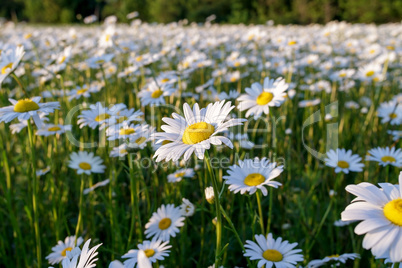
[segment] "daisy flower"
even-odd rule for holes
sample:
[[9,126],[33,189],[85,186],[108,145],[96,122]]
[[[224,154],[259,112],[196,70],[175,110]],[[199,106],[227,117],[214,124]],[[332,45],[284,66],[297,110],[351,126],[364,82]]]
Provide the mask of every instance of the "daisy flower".
[[360,258],[360,255],[356,253],[345,253],[341,255],[337,254],[325,257],[324,259],[318,260],[314,260],[310,261],[307,265],[308,268],[313,268],[322,266],[332,261],[332,265],[335,264],[334,262],[336,262],[337,267],[338,265],[339,267],[339,263],[345,264],[348,259],[353,260],[357,258]]
[[114,147],[110,153],[110,157],[122,157],[128,154],[128,151],[129,147],[128,143],[123,143],[117,147]]
[[261,113],[269,114],[269,107],[277,106],[278,108],[285,99],[287,93],[285,93],[289,86],[283,78],[277,78],[276,80],[265,77],[263,85],[257,82],[252,84],[250,88],[245,89],[247,93],[242,95],[238,98],[239,103],[238,108],[241,111],[247,110],[246,117],[254,115],[254,120],[258,118],[263,114]]
[[59,109],[60,105],[59,102],[40,103],[41,97],[34,97],[31,99],[22,99],[18,101],[10,98],[9,100],[13,105],[1,108],[0,109],[0,122],[4,122],[7,123],[11,121],[16,118],[17,118],[21,121],[30,119],[32,117],[37,127],[41,127],[42,123],[40,118],[39,113],[47,115],[47,114],[52,113],[55,109]]
[[181,212],[179,207],[175,207],[172,203],[167,205],[163,205],[155,212],[153,214],[149,221],[145,226],[146,230],[145,229],[145,234],[147,238],[153,237],[156,239],[160,239],[163,241],[169,241],[170,237],[175,237],[179,231],[178,227],[182,227],[184,224],[184,217],[182,217]]
[[399,176],[399,185],[395,185],[388,183],[380,183],[381,189],[372,184],[365,182],[355,185],[348,185],[345,190],[357,197],[346,208],[341,214],[342,220],[346,221],[353,220],[361,221],[354,229],[355,233],[359,235],[365,234],[363,241],[363,248],[367,249],[371,249],[373,255],[378,258],[390,258],[392,262],[402,262],[402,199],[402,171]]
[[83,151],[79,151],[78,153],[74,152],[70,155],[69,167],[73,169],[77,170],[77,174],[81,174],[84,173],[88,175],[92,173],[104,173],[105,166],[103,165],[102,164],[103,160],[98,156],[94,156],[94,155],[91,151],[90,153]]
[[5,51],[0,53],[1,54],[0,61],[0,85],[8,75],[16,69],[21,60],[25,53],[24,48],[23,46],[17,46],[9,49]]
[[180,182],[182,179],[183,178],[190,178],[194,177],[195,173],[193,169],[189,168],[187,169],[182,169],[178,170],[172,174],[168,175],[167,180],[168,178],[168,182],[172,182],[172,183],[176,182]]
[[182,198],[182,202],[183,202],[180,206],[180,208],[182,215],[188,217],[194,215],[195,210],[195,206],[187,199],[186,198]]
[[155,82],[151,82],[146,88],[141,90],[137,95],[141,98],[141,102],[143,106],[149,105],[153,106],[157,106],[165,104],[165,100],[164,97],[172,95],[176,90],[170,83],[156,84]]
[[391,102],[385,102],[380,104],[380,106],[377,111],[378,113],[378,117],[382,118],[381,123],[385,123],[389,122],[392,125],[398,125],[402,124],[402,105],[398,105],[398,103],[394,101],[389,101]]
[[106,180],[99,182],[93,185],[92,187],[84,189],[83,194],[86,195],[91,192],[95,190],[96,188],[105,186],[109,184],[110,180],[111,179],[106,179]]
[[[87,240],[79,254],[74,254],[76,255],[71,258],[73,259],[68,258],[64,258],[62,262],[62,267],[65,268],[91,268],[96,266],[95,263],[98,259],[99,258],[95,258],[98,254],[99,253],[95,251],[103,244],[99,244],[90,249],[89,250],[89,246],[91,239],[90,239],[88,240]],[[74,248],[78,250],[80,249],[78,248]],[[78,259],[79,257],[79,261],[78,263]]]
[[86,84],[85,84],[82,86],[78,86],[74,89],[69,92],[68,91],[69,100],[76,99],[78,99],[82,97],[89,98],[91,95],[91,93],[99,92],[103,86],[101,83],[94,83],[90,85]]
[[137,125],[124,123],[122,124],[112,126],[107,129],[106,133],[108,137],[108,140],[125,139],[129,138],[130,137],[136,133],[146,131],[144,130],[148,129],[148,125]]
[[290,244],[287,240],[283,241],[281,237],[274,239],[270,232],[266,238],[264,235],[255,235],[256,243],[252,241],[248,240],[244,246],[246,249],[244,255],[246,257],[250,257],[250,260],[258,260],[258,268],[264,267],[288,267],[286,268],[296,267],[297,262],[303,261],[303,255],[299,253],[303,250],[299,249],[294,249],[297,245],[297,243]]
[[251,159],[239,160],[239,164],[231,166],[228,171],[229,175],[223,176],[226,184],[229,184],[229,190],[234,192],[244,194],[245,192],[249,192],[249,194],[254,194],[259,188],[265,197],[269,193],[265,187],[266,186],[270,186],[276,188],[282,184],[272,180],[281,174],[280,173],[283,171],[283,166],[276,167],[277,164],[275,162],[271,163],[270,160],[264,157],[261,160],[257,158]]
[[83,128],[84,126],[88,126],[93,129],[95,129],[99,125],[101,129],[102,128],[106,127],[108,120],[113,114],[111,110],[105,107],[103,107],[102,103],[98,102],[94,105],[90,105],[90,110],[88,110],[82,111],[82,114],[78,116],[79,120],[78,118],[77,124],[79,124],[80,128]]
[[355,172],[359,172],[363,171],[364,164],[359,162],[361,162],[362,158],[358,155],[352,155],[352,151],[350,150],[346,151],[345,149],[336,149],[336,151],[332,150],[331,149],[328,153],[327,151],[327,157],[325,160],[327,166],[335,168],[335,173],[343,172],[347,174],[351,171]]
[[223,143],[233,149],[233,144],[228,138],[216,135],[220,132],[225,131],[230,127],[242,124],[246,119],[232,119],[226,120],[230,112],[235,107],[229,102],[222,101],[210,104],[205,108],[199,109],[198,103],[193,105],[193,111],[186,102],[183,107],[184,111],[184,118],[176,113],[171,114],[173,118],[165,118],[161,119],[168,124],[160,128],[166,132],[160,132],[155,134],[155,138],[158,139],[157,144],[166,140],[171,142],[161,146],[155,153],[156,161],[159,162],[165,159],[167,161],[171,160],[176,161],[184,154],[184,160],[187,161],[194,152],[199,159],[203,159],[205,151],[209,149],[211,144],[216,145],[220,145]]
[[86,62],[90,68],[97,69],[98,69],[106,63],[110,63],[114,56],[113,54],[103,54],[105,55],[90,57],[92,58],[87,59]]
[[115,108],[116,104],[113,108],[114,113],[112,117],[110,117],[108,121],[109,125],[120,124],[127,124],[136,121],[142,121],[143,119],[142,120],[143,113],[139,110],[137,111],[132,108],[131,109],[127,109],[123,103],[124,107],[120,111]]
[[138,245],[138,250],[130,250],[125,254],[121,257],[128,260],[123,261],[126,268],[134,268],[137,264],[138,258],[138,254],[139,250],[143,250],[147,258],[153,263],[157,262],[157,260],[163,260],[169,256],[171,245],[168,245],[168,241],[165,242],[161,240],[159,240],[154,237],[151,241],[147,240]]
[[402,151],[401,149],[397,149],[397,151],[395,147],[390,148],[388,147],[383,148],[379,147],[371,149],[368,153],[371,154],[365,158],[368,161],[374,161],[379,162],[379,165],[384,166],[390,165],[398,167],[402,167]]
[[41,136],[48,136],[57,134],[59,135],[64,133],[67,131],[71,131],[72,126],[70,125],[66,125],[56,124],[58,125],[50,124],[42,124],[41,128],[38,129],[36,133],[36,135]]
[[83,237],[78,237],[77,240],[77,244],[75,244],[75,236],[69,236],[65,238],[64,242],[62,241],[58,241],[58,244],[52,248],[52,253],[49,254],[46,258],[49,262],[51,265],[59,263],[65,258],[66,258],[66,252],[68,251],[72,251],[76,246],[80,246],[83,241]]
[[393,141],[397,141],[402,138],[402,131],[400,130],[388,130],[387,133],[393,136]]
[[36,171],[36,176],[40,176],[44,175],[50,171],[50,167],[48,165],[47,167]]

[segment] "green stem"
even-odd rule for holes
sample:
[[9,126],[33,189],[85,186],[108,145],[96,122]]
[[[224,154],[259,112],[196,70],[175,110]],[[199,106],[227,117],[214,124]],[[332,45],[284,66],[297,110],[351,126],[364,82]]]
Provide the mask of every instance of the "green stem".
[[128,239],[128,243],[127,247],[129,248],[131,244],[131,239],[133,235],[134,229],[136,225],[135,221],[136,215],[138,219],[137,221],[138,225],[138,234],[139,240],[142,240],[142,233],[141,220],[139,210],[138,198],[137,193],[137,183],[133,164],[132,153],[131,153],[127,156],[129,156],[129,166],[130,180],[130,184],[131,208],[132,208],[131,215],[132,213],[131,218],[130,230]]
[[32,199],[33,205],[34,223],[35,237],[36,243],[37,259],[38,267],[42,267],[41,264],[41,244],[38,214],[37,193],[38,184],[37,180],[36,171],[36,164],[35,149],[33,137],[33,129],[30,120],[28,120],[28,132],[30,147],[31,157],[32,171],[31,169],[32,181]]
[[269,189],[269,209],[268,216],[267,229],[266,233],[268,234],[270,232],[270,228],[272,219],[272,215],[273,201],[273,191],[271,186]]
[[82,220],[83,201],[84,181],[84,174],[82,174],[81,177],[80,190],[79,207],[79,212],[78,219],[75,232],[75,245],[76,243],[80,229],[81,224]]
[[262,234],[265,236],[265,232],[263,216],[261,202],[261,194],[257,189],[256,196],[258,207],[259,218],[261,229]]
[[215,267],[219,267],[221,251],[222,229],[222,223],[220,206],[220,199],[218,185],[215,175],[211,168],[210,159],[209,155],[207,151],[205,151],[205,162],[207,165],[209,176],[211,180],[214,192],[215,200],[215,208],[217,216],[216,229],[216,241],[215,262]]

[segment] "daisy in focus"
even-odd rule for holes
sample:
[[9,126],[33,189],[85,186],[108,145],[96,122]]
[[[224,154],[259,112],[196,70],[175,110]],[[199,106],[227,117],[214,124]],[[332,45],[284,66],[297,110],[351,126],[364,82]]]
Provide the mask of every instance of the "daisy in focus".
[[169,241],[171,237],[175,237],[178,232],[179,234],[179,227],[182,227],[184,224],[184,218],[181,213],[180,207],[175,207],[172,203],[167,205],[163,205],[155,212],[153,214],[149,221],[145,226],[146,230],[145,229],[145,234],[147,238],[153,237],[156,239],[160,239],[163,241]]
[[246,119],[232,119],[226,120],[233,107],[230,102],[221,101],[210,104],[205,108],[199,109],[197,102],[193,107],[193,111],[186,102],[183,107],[184,113],[184,118],[176,113],[171,114],[173,118],[165,118],[161,119],[168,125],[164,125],[160,128],[166,132],[156,132],[155,137],[158,141],[155,143],[161,143],[164,141],[172,141],[157,149],[154,156],[157,162],[164,160],[168,161],[170,160],[177,161],[183,155],[186,162],[194,152],[199,159],[203,159],[205,151],[210,149],[210,145],[220,145],[224,144],[233,149],[233,143],[227,138],[223,136],[217,136],[218,133],[228,130],[229,127],[241,125]]
[[303,261],[303,255],[299,253],[303,250],[299,249],[295,249],[298,243],[291,243],[291,244],[287,241],[282,241],[281,237],[274,239],[270,232],[266,238],[264,235],[255,235],[255,239],[258,243],[248,240],[244,246],[246,249],[244,255],[246,257],[250,257],[250,260],[258,260],[258,268],[264,267],[285,267],[289,268],[296,267],[297,262]]
[[249,194],[254,194],[259,188],[265,197],[268,193],[266,186],[270,186],[276,188],[282,184],[276,181],[272,180],[277,177],[281,174],[283,170],[283,166],[279,166],[277,167],[275,162],[271,163],[270,160],[264,157],[261,160],[257,158],[253,159],[245,159],[244,161],[240,160],[238,165],[234,165],[229,168],[228,173],[230,175],[223,176],[223,179],[225,179],[225,183],[229,185],[229,190],[235,193],[239,192],[242,194],[249,192]]
[[391,165],[397,167],[401,167],[402,165],[402,151],[401,149],[397,149],[394,147],[390,147],[392,148],[386,147],[382,148],[380,147],[379,147],[371,149],[368,153],[371,154],[365,158],[368,161],[375,161],[379,163],[379,165],[384,166]]
[[128,260],[124,260],[124,267],[128,268],[132,268],[136,267],[138,258],[138,251],[143,250],[147,258],[153,263],[157,262],[157,260],[163,260],[169,256],[171,245],[168,245],[168,241],[164,242],[161,240],[159,240],[154,237],[151,241],[147,240],[138,245],[138,250],[130,250],[125,254],[121,257]]
[[80,246],[83,241],[83,237],[79,237],[77,238],[77,242],[75,245],[75,236],[70,236],[65,238],[64,242],[62,241],[58,241],[58,244],[52,248],[52,253],[49,254],[46,258],[49,262],[51,265],[59,263],[65,258],[66,258],[66,252],[71,251],[77,246]]
[[374,256],[378,258],[390,258],[392,262],[402,262],[402,256],[402,189],[400,186],[402,183],[402,171],[399,176],[399,185],[395,185],[388,183],[380,183],[381,189],[372,184],[365,182],[355,185],[348,185],[345,191],[357,196],[346,208],[341,214],[343,222],[353,220],[361,221],[354,229],[355,233],[359,235],[365,235],[363,242],[363,248],[370,250]]
[[269,114],[269,107],[278,107],[284,102],[286,95],[286,91],[289,86],[283,78],[277,78],[276,80],[265,77],[263,85],[257,82],[252,84],[250,88],[245,88],[247,94],[241,95],[238,99],[239,103],[238,108],[241,111],[247,110],[246,117],[254,115],[254,119],[258,119],[262,114]]
[[181,169],[176,171],[175,173],[168,175],[167,180],[168,178],[168,182],[172,182],[172,183],[176,182],[180,182],[183,178],[190,178],[194,177],[195,174],[194,169],[190,168],[186,169]]
[[89,175],[92,173],[104,173],[104,169],[106,168],[103,164],[102,165],[103,161],[99,156],[94,156],[94,155],[91,151],[90,153],[83,151],[79,151],[78,153],[76,152],[71,153],[70,157],[69,166],[71,168],[76,170],[77,174],[81,174],[85,173],[85,174]]
[[34,97],[31,99],[22,99],[18,101],[10,98],[9,100],[13,105],[1,108],[0,109],[0,122],[4,122],[7,123],[11,121],[16,118],[17,118],[21,121],[30,119],[32,117],[37,127],[41,128],[42,122],[40,118],[39,113],[47,115],[47,114],[51,113],[56,109],[60,108],[59,102],[40,103],[41,97]]
[[99,244],[89,249],[89,246],[91,239],[88,239],[81,250],[77,247],[72,250],[80,253],[78,254],[74,254],[74,256],[70,256],[73,258],[68,257],[63,259],[62,263],[62,267],[65,268],[87,268],[96,267],[96,266],[95,262],[99,259],[95,257],[99,254],[96,250],[103,244]]
[[360,156],[356,155],[352,155],[352,151],[350,150],[346,151],[345,149],[337,149],[336,151],[332,150],[331,150],[327,153],[327,157],[325,160],[327,166],[335,168],[335,173],[344,172],[342,173],[348,174],[350,170],[351,171],[355,172],[359,172],[363,171],[364,164],[362,163],[361,162],[362,158]]

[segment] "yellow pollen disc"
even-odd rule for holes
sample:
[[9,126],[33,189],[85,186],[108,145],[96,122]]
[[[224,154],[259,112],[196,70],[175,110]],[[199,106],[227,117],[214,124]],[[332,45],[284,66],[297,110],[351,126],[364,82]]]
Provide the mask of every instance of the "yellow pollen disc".
[[145,137],[141,137],[139,138],[135,141],[138,145],[141,144],[146,141],[147,138]]
[[264,259],[265,259],[272,262],[279,262],[283,260],[283,255],[278,251],[274,249],[268,249],[264,251],[262,255]]
[[11,69],[13,64],[12,63],[8,63],[8,64],[4,66],[1,70],[2,75],[3,74],[7,74],[5,73],[9,70],[7,69]]
[[125,149],[121,149],[120,152],[120,154],[125,154],[129,152]]
[[136,61],[138,62],[142,60],[143,57],[142,56],[138,56],[137,58],[136,56]]
[[387,46],[385,47],[389,50],[395,50],[395,47],[393,46]]
[[240,62],[235,62],[234,65],[235,67],[239,67],[240,66]]
[[127,116],[123,116],[119,117],[116,121],[118,122],[116,123],[121,123],[129,118],[125,117]]
[[214,133],[215,129],[215,127],[205,122],[201,122],[190,125],[186,128],[183,134],[182,140],[183,142],[184,143],[189,145],[196,144],[203,141],[207,139]]
[[230,80],[232,82],[236,82],[237,80],[237,78],[235,77],[231,77]]
[[102,60],[98,60],[94,63],[101,64],[105,62],[105,61],[101,59]]
[[396,162],[396,159],[394,157],[390,156],[383,156],[381,159],[382,162]]
[[171,80],[167,78],[161,80],[162,83],[165,83]]
[[336,258],[340,256],[339,254],[333,254],[335,255],[326,256],[329,258]]
[[248,186],[255,186],[259,185],[265,181],[265,177],[262,175],[258,173],[252,173],[248,175],[247,175],[245,179],[244,180],[244,184]]
[[346,77],[346,73],[341,73],[340,72],[339,77],[344,78],[342,77]]
[[35,102],[29,99],[22,99],[24,100],[19,100],[14,106],[14,112],[22,113],[32,111],[38,110],[39,109],[39,105]]
[[90,170],[91,169],[91,165],[89,163],[85,162],[81,162],[79,165],[80,168],[84,170]]
[[289,46],[293,46],[294,45],[298,43],[295,41],[289,41],[288,44]]
[[129,128],[125,129],[120,129],[119,134],[120,135],[129,135],[135,133],[135,130],[132,128]]
[[198,67],[200,68],[203,67],[203,63],[198,63],[197,66]]
[[163,91],[159,89],[157,90],[153,92],[152,91],[151,97],[154,98],[159,98],[163,93]]
[[61,130],[61,128],[57,126],[53,126],[53,127],[48,128],[48,131],[57,131]]
[[341,160],[339,162],[338,160],[337,166],[343,169],[349,168],[349,163],[345,161]]
[[24,37],[26,39],[28,39],[32,37],[32,34],[28,33],[30,34],[25,34]]
[[105,113],[98,115],[95,119],[95,121],[100,122],[110,118],[110,115],[106,113]]
[[86,88],[82,88],[84,89],[77,90],[77,94],[83,94],[89,90]]
[[164,230],[168,229],[171,225],[171,219],[169,218],[163,218],[159,223],[159,229]]
[[366,77],[370,77],[374,75],[375,72],[373,71],[369,71],[367,72],[366,73]]
[[175,175],[176,178],[183,177],[185,174],[185,172],[181,172],[176,174]]
[[110,39],[110,35],[109,34],[105,36],[105,40],[107,43]]
[[156,252],[152,249],[147,249],[145,250],[144,251],[144,252],[147,258],[148,258],[152,257],[155,253]]
[[273,97],[274,97],[272,93],[268,92],[263,92],[258,96],[256,101],[258,105],[263,105],[261,106],[268,104],[271,100],[272,102]]
[[67,250],[68,251],[71,251],[72,249],[72,247],[68,247],[64,249],[61,253],[61,254],[64,258],[66,255]]
[[66,60],[66,56],[62,56],[62,57],[59,62],[59,64],[65,63],[63,62]]
[[390,113],[389,116],[391,119],[395,119],[397,116],[398,115],[394,113]]
[[402,200],[400,197],[399,199],[395,199],[389,202],[385,205],[383,210],[384,214],[385,217],[394,224],[400,226],[402,226]]
[[375,52],[375,50],[373,49],[369,51],[370,54],[374,54]]

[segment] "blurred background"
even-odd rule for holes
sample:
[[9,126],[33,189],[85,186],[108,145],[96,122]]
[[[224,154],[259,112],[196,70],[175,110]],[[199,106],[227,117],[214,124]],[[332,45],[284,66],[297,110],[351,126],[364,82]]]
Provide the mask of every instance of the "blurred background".
[[128,22],[133,16],[127,18],[127,14],[137,10],[139,19],[150,22],[166,23],[186,19],[192,22],[202,22],[212,14],[216,14],[216,22],[223,23],[251,23],[260,24],[272,19],[277,24],[297,24],[324,23],[334,20],[342,20],[359,23],[374,23],[399,22],[402,18],[402,0],[109,0],[105,1],[99,0],[0,0],[0,17],[17,22],[26,21],[32,23],[82,23],[84,18],[90,15],[96,15],[98,21],[111,15],[117,16],[119,22]]

